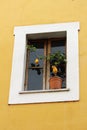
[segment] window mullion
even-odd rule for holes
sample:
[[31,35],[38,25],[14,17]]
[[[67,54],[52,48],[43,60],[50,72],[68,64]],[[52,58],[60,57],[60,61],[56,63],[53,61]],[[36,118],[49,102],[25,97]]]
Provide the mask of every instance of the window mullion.
[[[47,75],[46,80],[46,89],[49,89],[49,84],[50,72],[50,64],[48,60],[47,62],[47,66],[46,64],[47,68],[47,72],[46,70],[47,74],[45,75]],[[47,47],[47,54],[48,56],[51,52],[51,40],[48,40]]]
[[[43,66],[43,90],[47,89],[46,88],[46,59],[44,57]],[[46,54],[47,48],[46,47],[47,43],[46,39],[44,42],[44,55],[46,58]]]

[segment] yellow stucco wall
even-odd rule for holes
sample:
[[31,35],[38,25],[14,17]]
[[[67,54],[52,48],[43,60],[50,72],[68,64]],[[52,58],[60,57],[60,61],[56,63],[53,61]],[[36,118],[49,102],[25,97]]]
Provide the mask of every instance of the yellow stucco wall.
[[[0,0],[0,130],[87,130],[87,85],[86,81],[87,73],[87,13],[87,1],[85,0],[31,0]],[[11,67],[12,63],[12,59],[14,40],[13,34],[14,26],[30,25],[39,24],[55,23],[66,22],[72,22],[74,21],[78,21],[80,22],[79,43],[79,48],[80,70],[80,101],[78,102],[74,102],[52,103],[35,104],[19,105],[8,105],[8,101],[10,82]]]

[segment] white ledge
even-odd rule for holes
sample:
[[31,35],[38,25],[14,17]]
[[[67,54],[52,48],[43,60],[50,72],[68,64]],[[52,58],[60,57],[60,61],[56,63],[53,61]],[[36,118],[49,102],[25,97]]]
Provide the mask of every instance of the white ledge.
[[44,90],[37,90],[25,91],[20,91],[19,94],[24,94],[37,93],[42,93],[55,92],[59,92],[66,91],[70,91],[70,89],[68,88],[64,88],[60,89],[56,89]]

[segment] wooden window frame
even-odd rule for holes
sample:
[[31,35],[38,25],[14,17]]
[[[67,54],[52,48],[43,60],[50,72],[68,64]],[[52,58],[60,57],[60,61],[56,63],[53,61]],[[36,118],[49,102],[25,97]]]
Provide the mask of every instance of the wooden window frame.
[[[65,40],[65,44],[66,46],[66,37],[61,37],[63,38],[56,38],[42,39],[29,40],[30,44],[32,41],[38,42],[36,43],[43,41],[44,43],[44,56],[48,56],[51,52],[51,45],[52,41],[54,41]],[[50,72],[50,64],[48,60],[47,62],[45,58],[43,61],[43,88],[42,86],[43,89],[41,90],[49,90],[50,89],[49,87],[49,83],[48,80],[49,82]],[[25,78],[24,91],[33,91],[31,92],[35,91],[39,91],[37,90],[28,90],[28,85],[27,87],[28,81],[28,71],[30,68],[29,66],[28,68],[29,64],[29,51],[27,48],[26,53],[27,51],[26,56],[26,65],[25,74]],[[32,68],[34,67],[30,67]],[[36,68],[35,66],[34,68]]]

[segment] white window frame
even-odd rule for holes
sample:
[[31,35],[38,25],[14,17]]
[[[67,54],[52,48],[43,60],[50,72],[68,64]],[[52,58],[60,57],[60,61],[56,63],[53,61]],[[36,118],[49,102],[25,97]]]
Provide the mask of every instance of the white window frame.
[[[33,103],[38,103],[49,102],[53,102],[72,101],[78,101],[79,99],[79,54],[78,49],[79,51],[78,42],[78,30],[80,29],[79,24],[79,22],[71,22],[69,23],[65,23],[51,24],[39,25],[27,26],[23,26],[15,27],[14,32],[15,38],[13,56],[12,69],[11,76],[10,87],[9,100],[8,104],[16,104]],[[39,34],[43,34],[43,36],[47,34],[51,35],[49,34],[56,33],[57,36],[59,32],[66,32],[67,46],[67,74],[66,85],[67,83],[66,89],[57,90],[51,91],[52,90],[46,91],[36,91],[34,92],[24,91],[25,71],[26,63],[26,38],[27,34],[30,35],[37,36],[35,35],[39,36]]]

